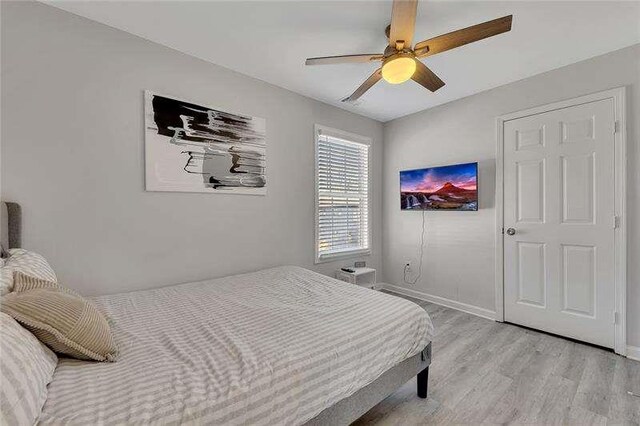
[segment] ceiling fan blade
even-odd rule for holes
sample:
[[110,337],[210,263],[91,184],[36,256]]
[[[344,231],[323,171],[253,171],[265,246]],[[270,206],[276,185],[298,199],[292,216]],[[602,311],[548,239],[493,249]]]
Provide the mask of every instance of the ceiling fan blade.
[[416,70],[412,77],[412,79],[424,87],[433,92],[437,91],[437,90],[445,85],[443,81],[425,65],[421,61],[416,60],[417,65]]
[[342,100],[342,102],[353,102],[360,98],[360,97],[374,85],[382,78],[381,68],[379,68],[371,75],[348,97]]
[[512,15],[508,15],[503,17],[455,31],[420,42],[415,45],[414,51],[416,55],[421,58],[433,55],[477,41],[506,32],[511,31]]
[[305,65],[326,65],[330,64],[351,63],[364,63],[383,59],[383,54],[359,54],[357,55],[347,55],[335,56],[323,57],[309,58],[305,60]]
[[389,46],[396,49],[398,43],[402,43],[402,48],[410,48],[414,33],[417,10],[417,0],[393,0],[392,15],[389,36]]

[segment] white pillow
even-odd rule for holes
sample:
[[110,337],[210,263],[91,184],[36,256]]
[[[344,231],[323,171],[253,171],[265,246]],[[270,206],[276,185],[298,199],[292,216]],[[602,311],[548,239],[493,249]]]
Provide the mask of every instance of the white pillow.
[[0,269],[0,297],[5,295],[9,293],[13,290],[13,271],[11,267],[3,266]]
[[5,260],[5,265],[0,268],[0,296],[5,295],[13,290],[13,272],[18,271],[30,276],[52,282],[57,282],[57,278],[54,271],[44,257],[36,253],[22,249],[9,249],[10,256]]
[[0,312],[0,384],[0,424],[7,425],[35,425],[47,397],[47,385],[51,381],[57,362],[57,356],[32,334],[8,315]]

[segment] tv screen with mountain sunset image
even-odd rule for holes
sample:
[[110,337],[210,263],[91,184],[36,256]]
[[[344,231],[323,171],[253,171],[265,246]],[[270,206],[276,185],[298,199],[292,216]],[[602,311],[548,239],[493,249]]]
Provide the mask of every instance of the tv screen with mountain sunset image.
[[400,172],[401,210],[441,210],[478,211],[477,163],[467,163],[454,165],[403,171]]

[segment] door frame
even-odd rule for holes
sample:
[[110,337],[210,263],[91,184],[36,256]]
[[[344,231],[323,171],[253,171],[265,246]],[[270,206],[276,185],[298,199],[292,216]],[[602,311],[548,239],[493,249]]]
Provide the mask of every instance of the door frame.
[[497,145],[496,168],[496,226],[495,299],[496,321],[504,322],[504,218],[504,122],[511,120],[565,108],[608,99],[613,99],[614,107],[615,130],[614,139],[614,178],[615,216],[612,220],[614,234],[615,318],[611,318],[615,325],[614,350],[617,354],[625,356],[627,352],[626,339],[626,300],[627,292],[626,271],[627,257],[626,228],[626,151],[627,145],[626,122],[626,87],[625,86],[548,104],[500,116],[496,120],[496,135]]

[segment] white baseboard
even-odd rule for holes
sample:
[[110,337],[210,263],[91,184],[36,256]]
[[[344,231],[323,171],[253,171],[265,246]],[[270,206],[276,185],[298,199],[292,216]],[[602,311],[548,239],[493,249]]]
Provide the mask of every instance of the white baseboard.
[[640,347],[628,345],[627,348],[627,355],[626,353],[627,358],[632,359],[638,361],[640,361]]
[[[495,320],[496,312],[487,309],[441,297],[406,288],[385,283],[377,283],[375,288],[378,290],[386,290],[432,303],[454,309],[491,320]],[[640,346],[635,346],[627,345],[626,357],[636,361],[640,361]]]
[[496,312],[483,308],[441,297],[406,288],[384,283],[378,283],[377,286],[382,289],[388,290],[396,293],[432,303],[454,309],[494,321],[496,317]]

